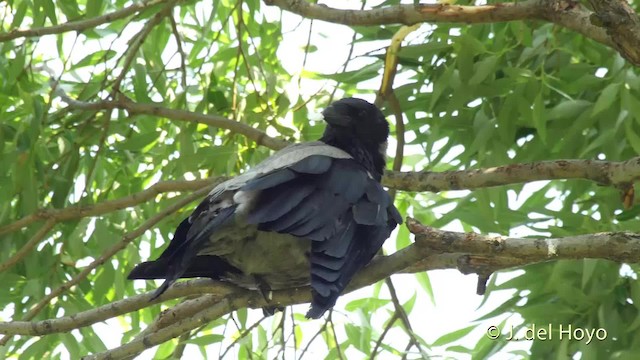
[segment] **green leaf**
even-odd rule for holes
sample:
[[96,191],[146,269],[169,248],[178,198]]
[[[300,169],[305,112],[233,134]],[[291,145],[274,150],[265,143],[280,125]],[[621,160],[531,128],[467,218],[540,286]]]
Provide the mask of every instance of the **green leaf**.
[[473,75],[469,80],[469,85],[476,85],[484,81],[488,76],[496,71],[497,64],[499,59],[497,56],[490,56],[478,62],[474,66],[474,71]]
[[436,339],[431,345],[435,347],[438,346],[444,346],[448,344],[451,344],[461,339],[466,336],[478,326],[476,325],[472,325],[467,327],[453,331],[449,333],[443,335]]
[[608,85],[607,85],[601,93],[596,102],[591,113],[591,116],[594,117],[598,115],[605,110],[611,107],[616,99],[620,88],[620,83],[613,83]]
[[44,12],[49,19],[50,19],[53,25],[57,25],[58,23],[57,21],[56,10],[55,6],[52,0],[39,0],[40,5],[43,7]]
[[417,45],[411,45],[403,46],[398,53],[398,57],[402,59],[420,60],[424,61],[430,59],[433,55],[438,53],[443,50],[447,49],[451,49],[451,45],[444,42],[433,41],[435,42],[429,42]]
[[417,293],[415,291],[412,296],[408,301],[403,304],[402,305],[405,310],[406,313],[408,314],[412,312],[417,297]]
[[134,88],[135,98],[138,102],[147,103],[151,101],[148,95],[148,91],[147,70],[142,64],[137,63],[133,65],[134,74],[133,81]]
[[574,118],[583,112],[588,107],[591,105],[591,102],[583,100],[568,100],[560,103],[547,112],[547,118],[549,120],[561,119],[570,118],[568,119]]
[[158,142],[158,133],[154,132],[148,132],[150,133],[135,134],[125,141],[117,145],[120,150],[140,151],[147,147]]
[[197,345],[202,346],[209,346],[212,344],[214,344],[222,342],[225,338],[223,335],[217,334],[207,334],[209,335],[205,335],[199,336],[195,338],[189,338],[189,339],[185,341],[185,343]]
[[640,214],[640,205],[635,205],[630,209],[622,211],[620,214],[616,215],[616,220],[621,221],[626,221],[631,220],[637,218]]
[[80,13],[78,5],[76,1],[74,0],[58,0],[56,3],[67,18],[68,19],[76,19],[80,17]]
[[308,76],[318,78],[323,78],[335,80],[341,82],[352,84],[359,83],[372,78],[376,76],[380,73],[382,67],[380,63],[376,62],[371,64],[367,65],[360,69],[353,71],[348,71],[336,74],[326,74],[314,73],[316,74],[309,73],[305,74]]
[[364,299],[359,299],[349,302],[345,307],[346,310],[352,312],[362,309],[366,312],[370,313],[375,311],[384,306],[390,303],[390,300],[386,299],[372,298],[362,298]]
[[422,272],[414,274],[418,282],[428,296],[431,301],[432,305],[436,305],[435,298],[430,280],[428,273],[429,272]]
[[78,69],[83,67],[96,65],[99,62],[108,60],[112,58],[117,55],[116,51],[108,49],[110,50],[98,50],[87,55],[80,60],[76,63],[71,65],[70,69]]
[[547,127],[545,115],[545,107],[544,102],[542,98],[542,92],[539,92],[535,98],[533,104],[532,111],[532,115],[533,123],[537,130],[543,143],[547,143]]
[[88,17],[94,17],[101,14],[103,10],[104,0],[87,0],[86,11],[87,18]]
[[54,208],[62,208],[66,203],[69,195],[75,184],[76,178],[76,173],[78,169],[80,161],[80,156],[77,149],[70,149],[68,158],[62,165],[59,172],[55,173],[51,180],[51,187],[53,191],[53,196],[51,200],[51,203]]
[[13,19],[11,24],[11,28],[19,28],[23,21],[26,13],[29,2],[25,1],[22,1],[17,4],[17,7],[14,8]]
[[592,259],[583,259],[582,261],[583,263],[582,282],[581,284],[582,288],[585,288],[587,284],[591,279],[597,267],[598,262]]

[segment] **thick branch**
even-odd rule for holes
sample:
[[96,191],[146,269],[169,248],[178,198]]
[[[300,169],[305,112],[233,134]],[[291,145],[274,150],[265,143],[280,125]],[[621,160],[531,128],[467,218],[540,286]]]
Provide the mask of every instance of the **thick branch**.
[[636,65],[640,65],[640,21],[637,15],[626,0],[589,0],[589,1],[596,13],[590,19],[595,24],[602,25],[613,42],[613,47],[624,57],[629,61]]
[[[224,297],[224,295],[227,295],[238,289],[232,286],[234,289],[225,289],[220,293],[200,295],[193,299],[188,299],[181,303],[171,308],[164,311],[143,331],[135,336],[134,341],[141,339],[148,335],[166,327],[174,324],[182,319],[194,316],[201,311],[220,302]],[[224,283],[214,282],[213,285],[225,285]]]
[[540,180],[581,179],[593,181],[601,185],[615,186],[623,190],[640,177],[640,157],[635,157],[626,161],[616,162],[593,160],[563,160],[543,161],[534,163],[514,164],[490,168],[443,172],[438,173],[429,171],[415,172],[393,172],[387,171],[383,180],[383,184],[388,187],[408,191],[428,191],[437,192],[447,190],[473,189],[522,183]]
[[593,13],[581,5],[577,1],[571,0],[538,0],[547,10],[544,14],[544,19],[558,25],[581,34],[582,35],[610,47],[614,47],[614,42],[609,36],[604,29],[594,25],[591,20]]
[[[621,263],[635,263],[640,262],[640,234],[625,232],[611,232],[571,236],[560,238],[515,238],[499,236],[490,236],[473,233],[465,233],[444,231],[425,226],[413,219],[409,218],[406,223],[409,229],[415,236],[415,244],[420,248],[427,248],[429,254],[459,254],[457,269],[466,274],[471,273],[486,274],[503,269],[551,260],[583,259],[588,258],[605,259]],[[426,264],[422,261],[404,270],[408,272],[416,272],[423,271]]]
[[532,0],[508,2],[477,6],[468,6],[441,4],[396,5],[367,10],[347,10],[331,8],[324,5],[311,3],[304,0],[264,0],[269,5],[274,5],[309,19],[317,19],[351,26],[358,25],[369,25],[399,24],[412,25],[418,23],[490,23],[512,21],[538,20],[547,21],[577,32],[596,41],[616,49],[629,61],[636,65],[640,65],[640,27],[637,17],[625,0],[589,0],[597,12],[594,13],[574,0]]
[[347,25],[360,25],[365,26],[389,24],[399,24],[410,25],[426,22],[442,22],[487,23],[504,21],[525,20],[540,18],[545,10],[541,5],[541,1],[533,0],[511,3],[502,3],[479,6],[468,6],[441,4],[413,4],[389,6],[367,10],[349,10],[337,9],[301,0],[265,0],[265,4],[277,6],[284,10],[292,12],[306,18],[315,19]]
[[[442,172],[438,173],[429,171],[415,172],[406,172],[386,171],[382,184],[393,189],[408,191],[430,191],[434,192],[466,189],[470,190],[494,186],[509,185],[541,180],[578,179],[590,180],[602,185],[615,186],[623,190],[640,178],[640,156],[621,162],[613,162],[594,160],[559,160],[520,164],[514,164],[491,168]],[[73,219],[97,215],[139,204],[153,198],[160,193],[175,191],[188,191],[198,189],[210,183],[214,185],[225,178],[216,178],[190,181],[169,181],[156,184],[148,189],[132,195],[98,204],[82,206],[74,206],[62,209],[42,209],[10,224],[0,227],[0,235],[21,229],[41,219],[54,219],[58,222]]]
[[238,289],[234,286],[219,282],[213,282],[209,280],[200,279],[191,281],[180,282],[171,287],[157,299],[150,301],[149,299],[153,296],[154,292],[145,293],[104,305],[100,307],[64,317],[33,322],[25,321],[0,322],[0,334],[41,336],[54,333],[67,332],[82,327],[88,326],[118,316],[142,309],[154,304],[177,298],[210,293],[218,300]]
[[[599,258],[620,262],[640,262],[640,235],[626,232],[614,232],[582,235],[551,239],[538,239],[516,238],[444,231],[430,228],[410,218],[406,221],[410,231],[415,234],[415,243],[391,255],[379,257],[354,278],[347,291],[351,291],[376,282],[396,273],[405,272],[418,272],[435,269],[458,268],[463,272],[483,274],[497,270],[551,260],[567,259]],[[130,343],[100,355],[95,358],[113,358],[133,354],[178,336],[186,331],[194,329],[218,317],[243,307],[259,308],[266,306],[297,304],[310,301],[310,289],[306,287],[273,292],[272,302],[267,303],[262,294],[256,291],[252,292],[207,280],[194,280],[176,284],[159,301],[199,293],[214,293],[220,301],[210,308],[201,305],[214,303],[213,296],[204,297],[197,301],[186,302],[181,308],[165,316],[172,319],[162,325],[165,320],[159,319],[158,331],[138,338]],[[140,308],[147,304],[150,293],[124,300],[89,311],[64,318],[35,322],[20,322],[0,323],[0,332],[9,334],[38,335],[64,331],[87,325]]]
[[[153,291],[127,299],[122,300],[94,309],[62,318],[31,322],[26,321],[0,322],[0,333],[12,335],[42,335],[65,331],[89,325],[145,307],[149,305],[148,298],[152,296]],[[414,245],[409,246],[389,256],[383,256],[375,259],[369,267],[355,278],[350,285],[348,291],[352,291],[383,279],[396,272],[400,271],[425,258],[426,254]],[[221,297],[246,291],[233,286],[209,280],[191,280],[178,283],[170,288],[157,302],[195,294],[211,293]],[[296,289],[277,291],[273,291],[272,302],[266,303],[263,295],[257,291],[243,304],[257,309],[266,306],[294,304],[310,301],[310,287],[302,287]],[[442,256],[429,262],[428,269],[455,268],[455,259]]]

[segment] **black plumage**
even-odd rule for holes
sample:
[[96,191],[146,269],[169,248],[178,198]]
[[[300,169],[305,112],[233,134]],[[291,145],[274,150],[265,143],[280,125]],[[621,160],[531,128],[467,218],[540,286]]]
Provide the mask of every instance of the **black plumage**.
[[323,113],[327,126],[320,141],[292,145],[281,150],[245,173],[218,185],[177,229],[170,244],[157,260],[138,264],[129,275],[129,279],[167,279],[155,294],[160,295],[178,278],[205,277],[232,282],[240,286],[265,290],[285,289],[311,284],[313,299],[307,317],[318,318],[332,306],[354,275],[372,259],[393,230],[403,220],[380,182],[385,164],[385,155],[389,126],[379,109],[366,101],[347,97],[332,104]]

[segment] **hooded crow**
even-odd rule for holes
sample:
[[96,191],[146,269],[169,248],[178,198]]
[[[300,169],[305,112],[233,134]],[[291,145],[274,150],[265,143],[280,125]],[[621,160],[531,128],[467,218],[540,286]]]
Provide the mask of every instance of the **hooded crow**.
[[355,274],[369,263],[393,230],[402,220],[389,195],[380,184],[384,168],[389,126],[381,111],[369,102],[354,98],[345,98],[330,105],[323,113],[327,126],[319,141],[291,145],[277,152],[250,170],[215,187],[186,220],[178,226],[168,247],[157,260],[138,264],[129,275],[128,279],[166,279],[154,296],[160,296],[177,278],[204,277],[226,281],[249,289],[274,290],[310,285],[312,289],[312,303],[307,318],[318,318],[331,308]]

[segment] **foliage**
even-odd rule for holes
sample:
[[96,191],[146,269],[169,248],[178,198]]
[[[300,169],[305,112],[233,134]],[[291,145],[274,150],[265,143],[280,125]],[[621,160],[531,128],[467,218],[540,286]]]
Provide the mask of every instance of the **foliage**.
[[[137,262],[157,257],[177,224],[194,207],[194,202],[148,226],[149,219],[196,188],[173,189],[125,207],[114,207],[85,218],[81,208],[132,196],[158,182],[234,175],[265,158],[271,150],[225,128],[120,109],[83,109],[65,100],[65,96],[89,104],[124,96],[134,102],[228,118],[289,141],[314,141],[323,129],[316,112],[342,94],[371,97],[379,87],[385,64],[384,50],[400,26],[353,26],[353,49],[335,73],[317,65],[337,52],[321,38],[345,40],[348,27],[304,21],[255,0],[214,2],[149,1],[141,11],[85,29],[37,37],[21,37],[1,43],[0,70],[0,229],[43,209],[77,209],[80,215],[52,223],[41,217],[20,230],[1,233],[0,280],[8,290],[0,293],[3,320],[43,320],[90,309],[157,287],[124,279]],[[611,49],[573,32],[543,23],[511,22],[479,25],[425,24],[409,36],[398,54],[399,66],[394,91],[405,119],[406,148],[402,170],[449,171],[563,158],[625,160],[640,153],[640,72]],[[498,290],[515,289],[515,297],[494,309],[484,307],[485,318],[511,313],[522,316],[522,325],[560,323],[587,328],[607,328],[608,339],[588,345],[579,341],[535,341],[523,356],[569,358],[580,352],[583,359],[623,358],[639,351],[640,288],[636,281],[638,267],[587,259],[529,265],[521,275],[501,284],[490,281],[485,302]],[[234,345],[228,356],[241,358],[272,357],[311,348],[330,359],[344,353],[369,357],[374,349],[385,356],[429,354],[433,346],[452,356],[467,354],[479,359],[500,351],[507,342],[467,336],[477,323],[428,343],[407,328],[391,298],[387,284],[380,284],[315,326],[296,313],[262,320],[247,337],[239,338],[254,323],[245,310],[215,321],[181,342],[203,351],[211,344]],[[536,187],[520,184],[475,190],[435,193],[399,193],[395,201],[402,212],[434,227],[461,226],[465,231],[554,237],[617,230],[640,232],[637,207],[624,211],[618,190],[579,180],[543,182]],[[131,2],[93,0],[14,0],[0,4],[1,31],[47,27],[70,21],[83,21],[130,6]],[[76,331],[37,338],[13,337],[0,350],[0,358],[73,358],[107,350],[105,333],[87,326]],[[127,343],[160,313],[157,305],[117,318]],[[419,322],[421,305],[413,297],[401,304],[410,321]],[[429,277],[420,273],[410,287],[433,298]],[[409,232],[402,228],[386,249],[392,251],[410,244]],[[177,339],[157,348],[155,358],[167,358],[177,348]],[[311,40],[296,52],[285,46],[302,32]],[[104,261],[98,259],[120,243],[124,249]],[[397,340],[376,342],[390,326]],[[45,297],[63,286],[60,295],[50,300]],[[72,279],[78,280],[69,290],[63,287]],[[42,311],[28,311],[41,302]],[[138,228],[142,235],[130,236]]]

